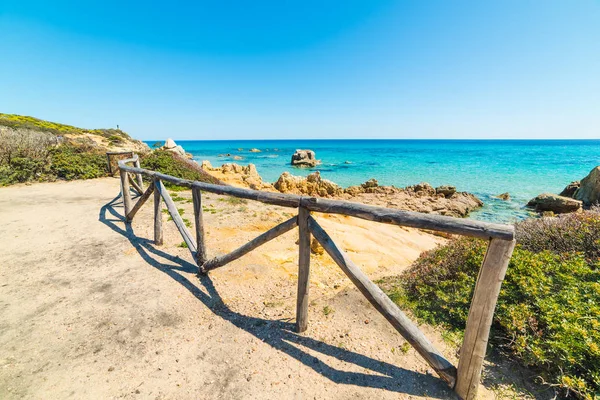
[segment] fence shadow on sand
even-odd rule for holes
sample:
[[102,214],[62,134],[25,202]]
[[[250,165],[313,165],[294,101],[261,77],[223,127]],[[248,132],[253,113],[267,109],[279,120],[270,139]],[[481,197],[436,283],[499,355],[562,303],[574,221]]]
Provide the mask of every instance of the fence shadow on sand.
[[[122,210],[123,204],[120,194],[100,209],[99,221],[117,233],[127,238],[139,255],[146,263],[167,275],[179,283],[215,314],[237,327],[251,334],[266,344],[282,352],[335,383],[380,389],[412,395],[443,399],[456,398],[454,392],[442,381],[434,376],[409,370],[351,351],[334,346],[294,332],[295,327],[293,323],[282,320],[270,320],[241,314],[229,308],[223,301],[208,275],[196,277],[197,266],[179,257],[168,254],[156,247],[150,239],[137,237],[130,224],[126,224]],[[302,348],[309,349],[316,353],[358,366],[370,371],[375,374],[346,371],[334,368],[318,357],[310,354]]]

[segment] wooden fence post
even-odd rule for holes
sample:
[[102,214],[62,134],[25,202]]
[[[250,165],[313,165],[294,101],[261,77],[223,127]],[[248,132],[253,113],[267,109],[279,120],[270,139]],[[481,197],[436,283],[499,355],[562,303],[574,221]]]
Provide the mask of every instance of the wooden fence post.
[[310,248],[311,234],[307,224],[311,213],[305,207],[299,207],[298,215],[299,239],[299,261],[298,284],[297,302],[296,325],[297,332],[304,332],[307,328],[307,318],[309,301],[310,269]]
[[207,261],[206,247],[205,249],[204,228],[203,215],[201,193],[200,189],[193,187],[192,191],[194,210],[195,222],[197,251],[196,254],[196,262],[199,267],[199,273],[202,265]]
[[[143,180],[142,174],[140,173],[136,173],[137,184],[138,184],[141,191],[142,192],[144,191]],[[141,168],[139,158],[134,161],[134,166],[137,168]]]
[[161,197],[162,186],[159,178],[154,178],[154,241],[155,245],[163,245],[162,215],[161,205],[162,195]]
[[515,244],[515,240],[492,239],[487,250],[477,281],[472,299],[463,342],[460,352],[457,380],[454,390],[462,399],[467,400],[475,399],[480,381],[482,368],[495,308],[500,290]]
[[130,188],[129,180],[127,171],[123,170],[120,170],[121,186],[122,190],[122,194],[124,206],[124,215],[127,216],[131,210],[132,206],[132,202]]

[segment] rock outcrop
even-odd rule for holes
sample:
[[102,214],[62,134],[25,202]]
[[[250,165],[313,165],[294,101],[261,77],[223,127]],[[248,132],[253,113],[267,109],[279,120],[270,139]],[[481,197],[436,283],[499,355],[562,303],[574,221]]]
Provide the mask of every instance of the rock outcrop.
[[209,161],[204,160],[201,165],[202,169],[208,172],[213,176],[225,182],[226,183],[244,187],[248,187],[255,190],[260,190],[275,191],[271,184],[263,182],[262,178],[258,173],[254,164],[249,164],[246,166],[230,163],[224,164],[220,167],[213,167]]
[[341,197],[344,193],[343,188],[331,181],[321,178],[320,174],[317,170],[316,172],[309,174],[306,178],[292,175],[288,172],[284,172],[273,185],[275,189],[283,193],[290,193],[323,197]]
[[543,193],[528,202],[526,206],[533,208],[539,212],[552,212],[556,214],[568,213],[580,211],[582,208],[582,202],[571,198],[548,193]]
[[466,216],[472,211],[482,206],[483,202],[474,195],[464,192],[457,192],[453,186],[442,186],[435,188],[426,183],[422,183],[402,189],[391,186],[380,186],[376,179],[370,179],[362,184],[344,189],[332,182],[321,178],[319,171],[309,175],[305,178],[292,175],[285,171],[274,185],[275,189],[281,192],[313,196],[339,198],[374,205],[413,211],[460,217]]
[[313,167],[321,163],[316,158],[315,152],[311,150],[296,150],[291,159],[291,165],[302,167]]
[[502,200],[507,201],[511,199],[511,197],[509,193],[507,192],[500,194],[497,196],[496,197]]
[[187,158],[190,159],[192,158],[192,154],[186,153],[182,146],[176,144],[176,143],[173,139],[169,138],[165,141],[165,143],[160,149],[169,151]]
[[404,188],[399,188],[392,186],[381,186],[376,179],[370,179],[360,185],[352,186],[345,189],[330,180],[324,179],[318,171],[312,173],[305,177],[295,176],[285,171],[273,185],[263,182],[254,165],[243,166],[236,164],[225,164],[220,167],[214,167],[207,161],[202,161],[202,168],[216,178],[228,184],[254,189],[318,197],[348,200],[361,203],[404,210],[458,217],[465,217],[472,211],[482,206],[483,202],[472,194],[465,192],[458,192],[455,187],[446,185],[435,188],[424,182]]
[[582,201],[585,206],[589,207],[600,203],[600,166],[598,166],[593,169],[590,172],[586,177],[582,179],[580,183],[580,187],[577,189],[572,197],[577,200]]
[[580,187],[582,182],[578,181],[573,181],[567,185],[559,195],[561,196],[573,198],[576,192]]

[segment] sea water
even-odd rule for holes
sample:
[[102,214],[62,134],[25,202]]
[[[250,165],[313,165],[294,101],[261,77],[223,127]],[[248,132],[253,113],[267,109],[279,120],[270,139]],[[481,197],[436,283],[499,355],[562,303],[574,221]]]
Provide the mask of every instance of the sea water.
[[[392,185],[403,187],[426,181],[433,186],[446,185],[456,186],[458,191],[469,191],[484,200],[485,206],[469,216],[475,219],[500,222],[510,222],[530,216],[532,212],[525,208],[527,201],[543,192],[558,193],[570,182],[584,177],[593,168],[600,165],[600,140],[267,140],[263,141],[176,141],[198,161],[207,160],[216,165],[232,162],[242,164],[253,163],[265,181],[274,182],[284,171],[303,176],[317,170],[321,172],[322,177],[333,181],[342,186],[357,185],[375,177],[381,185]],[[313,149],[322,164],[310,169],[290,166],[291,157],[296,149]],[[504,201],[494,197],[507,191],[512,200]],[[243,160],[234,160],[233,156],[240,156]],[[146,141],[151,147],[155,141]],[[254,148],[261,152],[249,152]]]

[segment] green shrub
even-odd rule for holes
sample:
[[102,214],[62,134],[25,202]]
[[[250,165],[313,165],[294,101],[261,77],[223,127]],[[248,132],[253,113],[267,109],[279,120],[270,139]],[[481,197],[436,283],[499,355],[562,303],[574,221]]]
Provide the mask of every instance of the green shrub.
[[[600,217],[594,211],[543,222],[526,222],[516,228],[521,242],[514,251],[498,301],[490,338],[492,345],[512,353],[524,364],[537,369],[545,381],[577,394],[581,398],[592,399],[600,393],[600,274],[598,257],[593,257],[598,239],[589,237],[600,229]],[[394,301],[413,310],[418,317],[429,323],[441,324],[455,333],[464,331],[475,282],[486,248],[486,242],[468,238],[459,238],[423,254],[409,270],[398,279],[384,281],[384,286]],[[558,226],[563,230],[563,238],[547,232],[557,232]],[[556,247],[557,240],[563,244]]]
[[[176,177],[188,180],[192,180],[210,183],[219,183],[218,180],[200,169],[199,164],[197,167],[176,156],[171,152],[163,150],[156,150],[151,153],[141,158],[141,166],[144,168],[156,171]],[[172,190],[176,190],[179,187],[169,182],[164,182],[165,186]]]
[[105,153],[90,151],[85,148],[67,145],[61,145],[51,151],[51,161],[50,170],[56,177],[68,180],[79,179],[87,179],[96,178],[108,175]]

